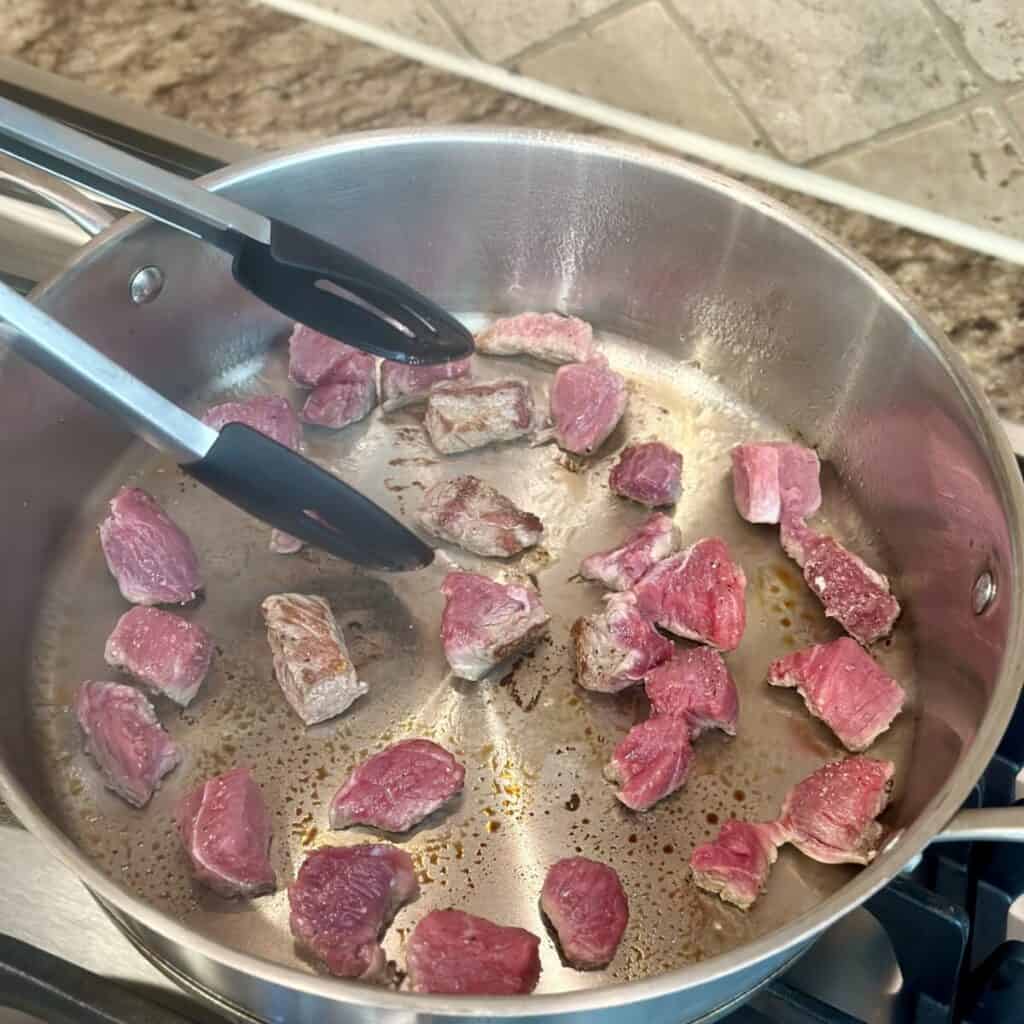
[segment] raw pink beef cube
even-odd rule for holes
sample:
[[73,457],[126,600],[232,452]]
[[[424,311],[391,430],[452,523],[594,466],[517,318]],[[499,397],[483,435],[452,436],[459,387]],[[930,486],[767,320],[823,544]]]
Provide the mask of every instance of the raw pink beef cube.
[[595,354],[591,324],[575,317],[568,317],[553,313],[524,313],[513,317],[499,319],[475,336],[476,350],[483,354],[506,356],[527,355],[552,363],[584,362]]
[[760,442],[737,445],[732,451],[732,472],[735,503],[740,515],[751,523],[779,523],[784,514],[792,517],[805,518],[818,510],[821,504],[820,465],[817,454],[810,448],[787,442]]
[[611,760],[604,771],[609,780],[621,784],[616,797],[629,808],[640,811],[646,810],[684,785],[694,758],[687,725],[684,721],[669,716],[653,717],[636,725],[616,747]]
[[586,579],[602,583],[610,589],[618,591],[628,590],[659,561],[678,550],[681,540],[680,530],[667,515],[655,513],[629,535],[621,546],[610,550],[593,554],[584,559],[580,566],[580,574]]
[[650,507],[670,505],[678,501],[682,491],[681,475],[683,464],[682,454],[661,442],[654,441],[627,446],[622,452],[609,477],[609,485],[612,492]]
[[711,842],[698,846],[691,855],[690,864],[695,884],[742,909],[748,909],[765,889],[768,875],[777,858],[777,849],[786,839],[777,823],[762,824],[730,820],[723,824],[716,838]]
[[707,729],[718,728],[730,735],[735,735],[739,710],[738,695],[736,685],[721,655],[707,646],[687,649],[677,649],[671,659],[646,673],[645,688],[654,715],[666,715],[685,719],[693,740]]

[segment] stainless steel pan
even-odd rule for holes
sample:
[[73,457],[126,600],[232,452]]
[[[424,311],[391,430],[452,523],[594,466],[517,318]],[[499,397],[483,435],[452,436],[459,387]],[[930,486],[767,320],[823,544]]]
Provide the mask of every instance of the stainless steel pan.
[[[224,171],[208,183],[244,205],[328,235],[470,319],[534,307],[578,313],[597,324],[612,362],[631,380],[630,414],[599,456],[583,467],[546,448],[512,446],[442,461],[433,454],[412,411],[372,419],[339,434],[307,431],[308,452],[394,512],[409,517],[424,486],[446,473],[476,471],[546,519],[546,543],[518,564],[535,575],[554,621],[550,640],[506,676],[472,686],[449,678],[437,639],[441,566],[400,578],[364,574],[323,557],[269,555],[263,529],[198,490],[53,383],[11,357],[0,366],[0,442],[3,458],[0,619],[6,706],[0,723],[1,791],[24,822],[62,855],[139,947],[184,984],[239,1016],[292,1022],[510,1018],[670,1021],[708,1019],[745,997],[799,954],[822,929],[890,880],[932,840],[970,835],[1024,838],[1022,812],[957,812],[994,750],[1017,699],[1022,668],[1020,581],[1023,493],[1012,455],[993,414],[942,337],[876,272],[770,200],[711,173],[627,149],[540,134],[456,130],[363,135]],[[327,801],[356,759],[401,735],[435,736],[467,761],[467,791],[455,809],[404,840],[420,870],[423,896],[398,915],[385,945],[401,966],[406,935],[427,908],[454,905],[542,932],[536,901],[547,864],[579,848],[618,867],[631,897],[632,924],[610,970],[582,975],[563,967],[546,939],[541,987],[532,998],[455,1000],[412,996],[317,975],[291,945],[285,892],[245,905],[220,902],[190,885],[171,825],[173,803],[199,777],[244,761],[252,766],[275,808],[277,869],[286,881],[312,845],[365,840],[365,834],[325,832]],[[768,894],[745,916],[694,890],[687,876],[687,855],[726,815],[771,816],[791,784],[840,750],[790,694],[769,692],[762,681],[769,659],[792,646],[833,635],[779,550],[774,531],[742,524],[730,505],[726,451],[736,440],[767,435],[804,437],[827,459],[826,524],[890,573],[905,610],[893,641],[878,654],[911,691],[910,709],[874,749],[898,764],[891,841],[872,866],[858,873],[811,864],[789,850],[774,869]],[[714,532],[728,539],[750,578],[748,634],[730,662],[742,690],[739,737],[700,739],[697,768],[685,790],[645,816],[624,811],[599,773],[615,742],[645,709],[634,694],[605,699],[573,688],[566,637],[572,619],[598,605],[596,590],[573,579],[580,557],[617,539],[640,512],[610,499],[604,483],[613,454],[629,439],[657,434],[686,450],[686,493],[675,514],[687,539]],[[219,658],[204,695],[185,713],[161,706],[161,718],[189,753],[146,812],[134,812],[103,791],[82,751],[68,707],[81,679],[104,676],[102,641],[123,607],[103,566],[94,530],[106,499],[127,478],[155,492],[191,534],[206,564],[208,596],[191,614],[216,634]],[[195,408],[222,396],[286,390],[282,341],[288,325],[235,285],[223,255],[158,225],[131,219],[102,234],[34,300],[172,399]],[[328,596],[349,636],[372,695],[341,719],[306,731],[288,712],[274,683],[257,609],[263,595],[286,588]],[[481,375],[507,373],[509,362],[477,358]],[[551,373],[517,364],[542,392]],[[482,560],[451,551],[467,567]]]

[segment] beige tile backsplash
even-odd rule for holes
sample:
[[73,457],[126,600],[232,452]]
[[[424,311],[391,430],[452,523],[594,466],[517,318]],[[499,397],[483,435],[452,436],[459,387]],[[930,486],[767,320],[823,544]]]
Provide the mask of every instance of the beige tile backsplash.
[[317,0],[326,6],[430,43],[498,64],[533,78],[680,127],[777,156],[984,227],[1024,238],[1024,0],[361,0]]

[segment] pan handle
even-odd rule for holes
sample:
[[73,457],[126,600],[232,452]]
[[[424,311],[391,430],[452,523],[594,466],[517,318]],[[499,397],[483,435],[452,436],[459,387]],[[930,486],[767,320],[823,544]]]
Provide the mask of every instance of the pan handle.
[[89,198],[81,191],[56,176],[40,170],[11,157],[0,154],[0,178],[12,181],[27,191],[44,200],[61,212],[77,225],[91,238],[99,234],[111,226],[116,218],[104,207]]
[[1008,807],[964,809],[955,815],[945,828],[932,839],[932,843],[972,841],[1024,842],[1024,803]]

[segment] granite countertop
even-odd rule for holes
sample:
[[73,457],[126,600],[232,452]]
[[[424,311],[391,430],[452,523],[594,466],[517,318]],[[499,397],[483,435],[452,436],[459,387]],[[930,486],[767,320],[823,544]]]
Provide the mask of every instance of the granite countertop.
[[[1,53],[257,148],[273,149],[361,129],[427,124],[490,123],[572,131],[621,138],[592,123],[423,66],[245,0],[125,0],[114,6],[103,0],[80,0],[71,19],[65,0],[22,0],[5,4]],[[1002,414],[1024,422],[1024,269],[800,195],[770,188],[770,192],[835,233],[893,277],[950,336]]]

